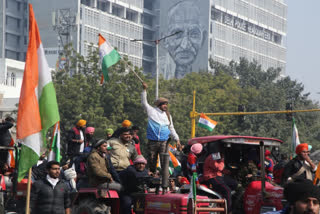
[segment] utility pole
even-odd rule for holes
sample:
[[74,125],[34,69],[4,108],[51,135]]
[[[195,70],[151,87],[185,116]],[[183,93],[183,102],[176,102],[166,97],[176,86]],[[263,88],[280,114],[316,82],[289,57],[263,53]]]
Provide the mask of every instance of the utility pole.
[[143,41],[155,43],[156,47],[156,83],[155,96],[157,100],[159,96],[159,67],[158,63],[159,59],[159,47],[158,47],[161,40],[171,37],[184,31],[178,31],[176,32],[171,34],[163,37],[159,39],[155,40],[146,40],[134,39],[130,41],[132,42]]
[[[66,9],[59,9],[53,12],[52,15],[52,20],[53,28],[58,34],[58,41],[59,39],[58,45],[59,51],[58,49],[59,55],[59,67],[69,69],[70,75],[72,77],[72,73],[70,69],[70,63],[67,55],[64,51],[64,47],[72,42],[72,39],[71,32],[76,30],[77,19],[75,14],[71,11],[71,7]],[[63,65],[63,59],[63,55],[65,58],[65,62]]]

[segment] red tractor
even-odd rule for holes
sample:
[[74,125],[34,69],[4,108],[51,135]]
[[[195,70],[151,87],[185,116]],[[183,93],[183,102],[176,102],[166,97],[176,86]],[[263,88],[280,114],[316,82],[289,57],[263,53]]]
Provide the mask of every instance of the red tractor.
[[[197,195],[195,200],[191,199],[189,194],[190,186],[185,184],[178,193],[163,192],[159,191],[159,187],[166,189],[168,181],[168,175],[162,174],[162,178],[160,182],[150,182],[158,185],[155,192],[148,192],[147,190],[143,193],[136,194],[134,202],[133,213],[140,214],[151,214],[186,213],[228,213],[226,206],[226,201],[218,194],[212,190],[203,186],[197,189]],[[277,139],[246,136],[209,136],[190,139],[188,144],[201,143],[204,147],[204,151],[199,159],[200,165],[203,165],[205,158],[210,154],[218,151],[225,154],[225,165],[236,173],[240,170],[245,159],[246,153],[249,149],[255,149],[260,155],[259,161],[264,163],[264,151],[266,146],[274,153],[283,142]],[[254,214],[263,213],[267,211],[278,210],[282,209],[281,199],[282,199],[283,188],[265,181],[264,169],[262,171],[259,179],[251,182],[246,188],[237,203],[241,203],[242,210],[232,210],[236,213]],[[85,188],[79,190],[75,198],[74,203],[73,213],[80,214],[109,213],[119,213],[119,201],[118,192],[111,190],[89,188]]]
[[[195,143],[200,143],[204,146],[204,151],[202,155],[199,159],[200,165],[200,169],[203,164],[205,159],[209,154],[219,152],[224,154],[225,165],[231,172],[236,177],[241,169],[245,166],[249,151],[256,151],[258,160],[261,164],[265,162],[265,146],[270,150],[272,155],[278,152],[278,148],[283,142],[283,141],[276,139],[260,137],[244,136],[225,136],[221,135],[219,136],[210,136],[193,138],[189,140],[188,144],[191,145]],[[269,182],[266,182],[265,175],[265,170],[260,170],[261,175],[247,185],[242,194],[238,194],[238,196],[233,203],[236,208],[233,208],[236,213],[255,214],[278,210],[282,209],[283,188]],[[238,210],[240,206],[242,210]]]

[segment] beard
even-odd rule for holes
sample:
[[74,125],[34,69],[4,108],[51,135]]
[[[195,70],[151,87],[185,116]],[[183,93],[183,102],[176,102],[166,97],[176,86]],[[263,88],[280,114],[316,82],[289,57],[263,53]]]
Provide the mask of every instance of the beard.
[[295,206],[293,206],[292,210],[293,211],[289,213],[292,214],[319,214],[314,212],[311,210],[312,209],[306,208],[306,210],[300,210]]

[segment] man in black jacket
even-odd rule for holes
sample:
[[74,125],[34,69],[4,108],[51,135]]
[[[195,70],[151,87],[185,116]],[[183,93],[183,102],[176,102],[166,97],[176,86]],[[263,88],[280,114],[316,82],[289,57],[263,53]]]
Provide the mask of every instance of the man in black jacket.
[[123,186],[123,190],[120,196],[121,209],[121,213],[124,214],[131,214],[131,206],[133,203],[133,199],[132,194],[135,193],[143,192],[143,183],[138,179],[141,178],[148,177],[148,172],[145,167],[146,167],[147,162],[145,158],[141,155],[138,155],[134,161],[134,165],[129,166],[119,174],[122,186]]
[[68,137],[67,138],[68,142],[68,146],[67,153],[73,164],[73,157],[75,157],[82,153],[85,147],[85,143],[86,139],[85,138],[86,120],[85,120],[82,119],[77,122],[76,126],[71,129],[68,133]]
[[[9,116],[5,118],[5,120],[1,123],[0,124],[0,146],[9,146],[12,139],[11,134],[9,130],[10,129],[13,127],[15,120],[11,117]],[[8,151],[6,150],[0,150],[0,162],[3,163],[7,162],[8,156]]]
[[306,179],[313,180],[313,175],[317,169],[317,167],[312,161],[309,156],[310,151],[309,151],[307,143],[301,143],[296,147],[295,151],[297,155],[297,156],[288,162],[285,167],[282,175],[282,179],[281,181],[282,185],[295,180],[299,178],[300,179]]
[[71,201],[69,195],[68,187],[66,185],[63,181],[59,179],[60,173],[60,166],[58,162],[54,161],[50,161],[47,165],[47,170],[48,174],[45,179],[40,180],[35,182],[32,186],[30,201],[31,214],[71,214]]

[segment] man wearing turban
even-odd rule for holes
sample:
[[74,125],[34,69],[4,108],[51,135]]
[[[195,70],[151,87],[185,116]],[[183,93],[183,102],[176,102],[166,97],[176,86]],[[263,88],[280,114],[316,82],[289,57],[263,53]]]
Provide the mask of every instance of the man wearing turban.
[[147,83],[142,83],[143,91],[141,95],[141,101],[143,107],[147,113],[148,117],[147,135],[148,143],[147,147],[148,157],[148,163],[150,172],[155,173],[158,154],[164,153],[168,153],[168,148],[167,141],[171,135],[174,140],[177,141],[177,147],[181,147],[179,137],[176,132],[173,125],[172,118],[168,110],[168,99],[164,98],[160,98],[155,101],[155,107],[150,106],[147,101]]
[[84,149],[85,135],[86,124],[86,120],[80,119],[76,124],[76,126],[74,127],[69,131],[67,141],[68,139],[68,147],[67,151],[69,158],[73,159],[72,158],[80,153],[82,153]]
[[317,167],[312,161],[309,156],[308,144],[306,143],[302,143],[297,146],[295,151],[297,155],[297,156],[288,162],[285,167],[283,173],[281,183],[284,184],[288,182],[293,181],[299,178],[300,179],[307,179],[312,180],[312,173],[316,172]]

